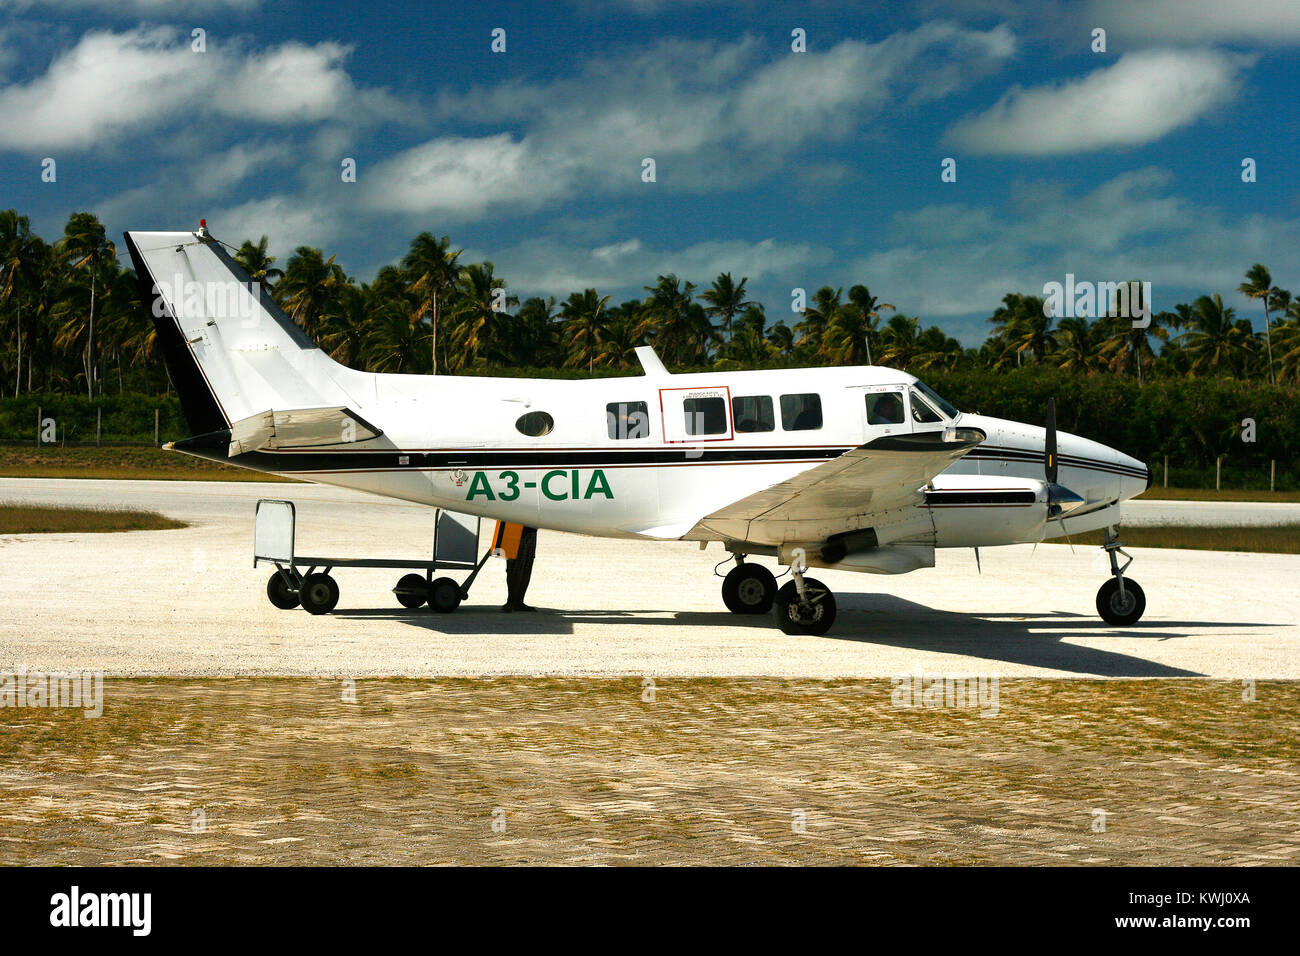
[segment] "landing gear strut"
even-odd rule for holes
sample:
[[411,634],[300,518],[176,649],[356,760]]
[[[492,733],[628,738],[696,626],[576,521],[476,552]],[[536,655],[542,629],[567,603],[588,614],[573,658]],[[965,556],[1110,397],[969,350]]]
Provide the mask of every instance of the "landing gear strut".
[[795,565],[792,569],[792,579],[779,589],[775,597],[772,610],[779,628],[787,634],[823,635],[828,631],[836,618],[836,603],[833,592],[818,580],[804,577],[803,570]]
[[744,555],[736,554],[736,566],[726,575],[722,587],[722,599],[730,612],[738,614],[766,614],[772,607],[777,588],[775,579],[771,572],[761,565],[744,563]]
[[[1145,594],[1136,582],[1124,577],[1124,572],[1134,559],[1124,551],[1115,526],[1106,528],[1106,537],[1103,547],[1109,558],[1113,577],[1102,585],[1097,594],[1096,605],[1099,615],[1109,624],[1120,626],[1132,625],[1141,618],[1145,609]],[[1118,562],[1118,555],[1123,555],[1126,560],[1122,566]]]

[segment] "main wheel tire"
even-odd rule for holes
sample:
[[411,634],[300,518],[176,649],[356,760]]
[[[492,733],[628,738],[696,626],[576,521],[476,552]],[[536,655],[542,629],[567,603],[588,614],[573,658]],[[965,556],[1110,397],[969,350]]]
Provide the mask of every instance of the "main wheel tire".
[[417,608],[424,604],[428,598],[429,592],[429,584],[422,575],[412,573],[402,576],[393,591],[402,606],[412,609]]
[[298,607],[300,601],[297,593],[291,589],[280,572],[276,571],[271,576],[267,584],[266,590],[269,601],[278,609],[287,610]]
[[455,611],[462,601],[462,592],[459,584],[453,579],[449,577],[441,577],[433,581],[428,587],[428,602],[431,609],[441,613],[449,613]]
[[789,581],[776,592],[772,610],[778,626],[787,634],[822,635],[828,631],[836,618],[836,603],[833,593],[821,582],[805,576],[804,583],[810,606],[805,607],[800,604],[798,590],[794,581]]
[[304,609],[315,615],[327,614],[335,608],[339,599],[339,587],[331,576],[325,573],[308,574],[302,581],[299,590],[299,598]]
[[767,568],[756,564],[740,564],[727,573],[722,586],[722,597],[725,604],[733,614],[765,614],[770,611],[777,591],[776,579]]
[[1125,626],[1137,622],[1143,615],[1146,603],[1143,590],[1136,582],[1128,578],[1124,578],[1124,595],[1120,593],[1118,578],[1112,577],[1105,582],[1098,591],[1096,599],[1096,608],[1103,620],[1112,625]]

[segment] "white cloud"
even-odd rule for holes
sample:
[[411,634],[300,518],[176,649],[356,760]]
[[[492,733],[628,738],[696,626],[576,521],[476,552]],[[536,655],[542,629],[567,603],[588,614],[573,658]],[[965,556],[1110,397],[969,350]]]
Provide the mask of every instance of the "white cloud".
[[653,282],[657,275],[671,273],[703,285],[722,272],[729,272],[737,279],[748,276],[751,290],[760,283],[782,282],[792,286],[804,281],[809,269],[830,261],[830,249],[804,243],[783,243],[770,238],[757,242],[738,240],[703,241],[678,250],[648,248],[640,239],[632,238],[593,247],[556,241],[555,237],[542,237],[497,250],[466,249],[463,261],[491,260],[514,292],[523,296],[542,295],[564,296],[591,286],[604,293],[618,293],[620,298],[645,296],[642,287]]
[[0,9],[8,8],[15,13],[25,13],[33,9],[45,9],[94,10],[130,17],[157,17],[162,15],[240,13],[249,12],[260,7],[262,0],[0,0]]
[[[270,248],[280,258],[281,267],[299,246],[329,247],[355,226],[341,208],[327,204],[314,203],[295,196],[278,195],[262,199],[251,200],[230,208],[220,208],[207,211],[205,217],[213,234],[231,243],[237,243],[246,238],[256,239],[267,234]],[[181,228],[173,224],[166,228]]]
[[[1228,292],[1241,282],[1241,274],[1252,262],[1267,262],[1275,276],[1300,275],[1300,221],[1257,215],[1233,218],[1212,207],[1199,206],[1170,193],[1173,176],[1159,169],[1145,168],[1122,174],[1079,196],[1052,184],[1017,183],[1005,215],[961,203],[935,205],[895,216],[886,234],[892,244],[853,263],[844,281],[864,281],[907,313],[918,313],[925,319],[991,313],[1009,290],[1038,295],[1047,281],[1063,281],[1067,271],[1089,281],[1124,281],[1135,277],[1152,282],[1155,309],[1172,308],[1170,288]],[[969,343],[981,340],[989,329],[981,321],[946,327]]]
[[1199,119],[1234,96],[1240,84],[1240,73],[1254,58],[1207,50],[1159,50],[1128,53],[1112,66],[1100,69],[1085,77],[1049,87],[1012,87],[985,113],[959,121],[948,133],[952,141],[965,150],[982,154],[1043,156],[1085,152],[1146,144]]
[[[938,22],[870,44],[846,39],[824,51],[793,54],[749,37],[729,43],[669,40],[616,59],[594,59],[576,76],[537,85],[517,81],[440,98],[436,115],[464,129],[469,125],[489,128],[484,135],[441,136],[387,160],[366,188],[370,207],[465,220],[505,206],[534,211],[573,195],[648,189],[695,192],[746,185],[781,171],[798,151],[848,137],[887,105],[902,100],[923,101],[945,95],[955,87],[947,68],[956,64],[968,79],[999,67],[1014,50],[1014,38],[1001,26],[984,32]],[[655,159],[657,183],[641,182],[642,159]]]
[[236,46],[220,47],[209,40],[208,53],[192,52],[188,34],[169,27],[139,28],[123,32],[90,31],[74,47],[56,56],[45,73],[27,83],[0,87],[0,147],[27,151],[93,148],[180,121],[194,122],[216,115],[236,120],[300,125],[333,117],[343,122],[402,117],[408,110],[383,90],[358,90],[341,65],[348,49],[330,42],[308,47],[294,42],[250,54]]
[[1117,37],[1148,40],[1160,43],[1207,43],[1241,41],[1268,44],[1294,43],[1300,41],[1300,3],[1291,0],[1117,0],[1093,0],[1088,15],[1096,26],[1104,27]]

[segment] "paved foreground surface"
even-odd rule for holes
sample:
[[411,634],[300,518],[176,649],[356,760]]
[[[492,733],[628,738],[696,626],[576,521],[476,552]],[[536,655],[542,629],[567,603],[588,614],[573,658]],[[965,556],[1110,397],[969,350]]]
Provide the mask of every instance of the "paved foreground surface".
[[[449,616],[401,609],[390,592],[399,572],[341,569],[339,609],[327,618],[274,610],[263,595],[269,568],[252,568],[252,513],[258,497],[290,497],[298,503],[298,553],[419,558],[431,547],[432,511],[394,501],[320,486],[244,483],[2,479],[0,500],[143,507],[192,522],[185,530],[110,534],[0,536],[0,669],[101,670],[111,675],[327,675],[336,677],[467,675],[574,675],[884,677],[915,671],[1033,676],[1300,678],[1300,555],[1259,555],[1134,549],[1133,577],[1146,589],[1149,610],[1141,623],[1128,629],[1109,628],[1095,614],[1094,595],[1109,573],[1100,548],[1051,545],[985,549],[979,574],[970,551],[938,553],[938,567],[893,577],[815,571],[837,594],[841,615],[832,633],[820,638],[785,636],[766,618],[741,618],[725,612],[713,568],[728,557],[718,546],[602,540],[543,532],[529,601],[547,609],[536,615],[504,615],[504,562],[491,561],[460,611]],[[1186,502],[1136,505],[1134,515],[1195,512]],[[1228,513],[1292,517],[1287,506],[1245,505]]]
[[650,690],[639,679],[501,679],[357,682],[354,703],[343,703],[340,682],[323,680],[111,681],[98,720],[68,710],[0,709],[0,864],[672,863],[1278,865],[1300,860],[1295,804],[1300,771],[1300,687],[1261,682],[1248,702],[1239,682],[1004,681],[983,700],[997,711],[894,707],[891,681],[665,680]]

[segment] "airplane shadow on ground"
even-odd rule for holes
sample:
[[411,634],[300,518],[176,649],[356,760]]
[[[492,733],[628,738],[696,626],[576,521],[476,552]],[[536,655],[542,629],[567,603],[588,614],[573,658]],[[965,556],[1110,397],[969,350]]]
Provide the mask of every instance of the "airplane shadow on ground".
[[[963,656],[990,662],[1038,667],[1093,677],[1203,677],[1201,673],[1091,646],[1068,643],[1069,638],[1136,638],[1160,641],[1187,637],[1190,629],[1224,627],[1223,622],[1159,621],[1118,630],[1097,618],[1061,611],[1030,616],[960,613],[935,609],[888,594],[837,594],[839,616],[830,634],[802,640],[849,642]],[[437,614],[426,609],[337,609],[333,615],[346,618],[398,621],[444,634],[570,635],[578,624],[608,624],[681,627],[740,627],[753,630],[758,641],[775,631],[771,615],[743,616],[726,612],[682,612],[666,618],[662,609],[635,610],[541,609],[536,613],[504,614],[495,606],[465,605],[452,614]],[[1233,628],[1270,627],[1267,623],[1233,622]]]

